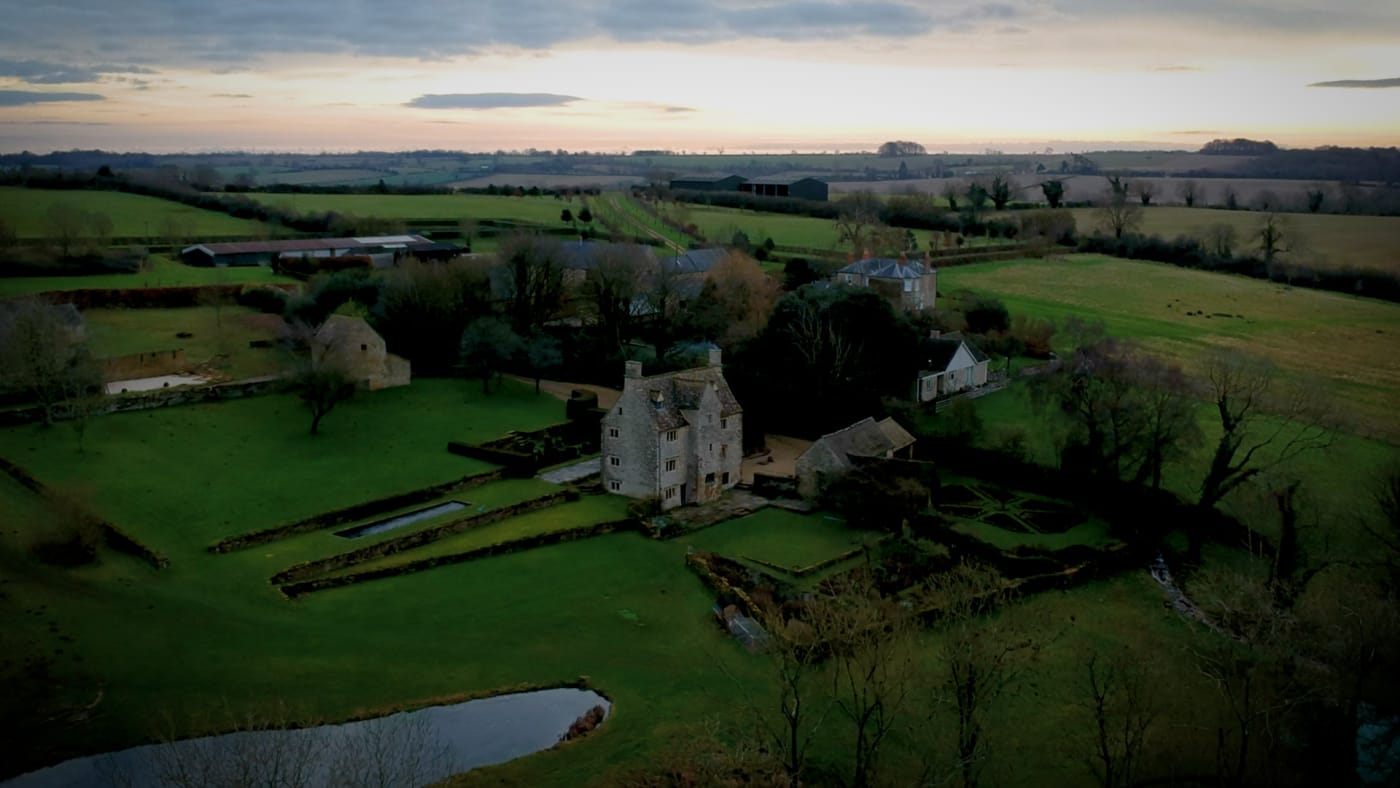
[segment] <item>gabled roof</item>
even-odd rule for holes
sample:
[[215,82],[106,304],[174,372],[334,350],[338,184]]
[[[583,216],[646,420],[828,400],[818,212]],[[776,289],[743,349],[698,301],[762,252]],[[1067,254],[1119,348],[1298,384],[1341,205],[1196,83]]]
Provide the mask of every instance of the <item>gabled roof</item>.
[[654,259],[652,248],[646,245],[593,241],[569,241],[561,244],[564,268],[576,270],[594,270],[602,256],[609,251],[616,249],[640,249],[649,259]]
[[824,181],[808,176],[761,176],[747,179],[746,183],[753,184],[778,185],[791,185],[803,181],[815,181],[819,183],[825,183]]
[[684,411],[697,409],[707,389],[712,387],[719,402],[721,416],[728,417],[741,413],[742,409],[718,366],[709,366],[635,379],[624,379],[624,396],[633,395],[628,407],[644,407],[652,417],[654,428],[658,431],[676,429],[687,425]]
[[742,181],[746,179],[736,174],[719,175],[711,173],[699,173],[695,174],[680,175],[671,179],[671,183],[680,182],[699,182],[716,183],[728,180],[737,180]]
[[916,440],[905,429],[891,418],[877,422],[870,416],[845,428],[821,437],[806,451],[828,453],[843,465],[850,465],[850,457],[883,457],[889,452],[901,450],[913,444]]
[[712,268],[728,253],[725,249],[717,247],[691,250],[681,255],[661,258],[660,263],[663,270],[677,274],[703,274]]
[[871,257],[855,261],[840,269],[837,273],[849,273],[860,274],[868,277],[898,279],[917,279],[923,276],[926,272],[924,264],[916,260],[907,260],[903,261],[893,258],[875,258]]
[[293,239],[272,241],[238,242],[199,244],[184,248],[182,254],[200,250],[210,255],[226,254],[308,252],[375,247],[403,247],[411,244],[431,242],[421,235],[397,235],[354,238],[329,238]]
[[926,339],[924,346],[927,361],[926,368],[928,372],[939,373],[947,371],[959,348],[966,347],[974,362],[979,363],[989,361],[988,357],[973,344],[959,335],[954,334],[934,339]]

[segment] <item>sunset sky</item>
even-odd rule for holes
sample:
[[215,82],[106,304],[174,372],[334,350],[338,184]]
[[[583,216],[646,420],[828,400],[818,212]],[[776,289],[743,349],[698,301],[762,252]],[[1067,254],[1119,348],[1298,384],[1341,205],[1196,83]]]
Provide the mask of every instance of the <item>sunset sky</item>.
[[873,149],[886,139],[911,139],[936,150],[1144,147],[1194,148],[1216,136],[1268,138],[1286,145],[1400,145],[1400,2],[1365,0],[1242,2],[1235,0],[1007,0],[995,2],[825,2],[818,0],[722,0],[706,3],[635,0],[518,0],[484,3],[438,0],[401,4],[372,0],[241,0],[211,3],[167,0],[0,0],[0,152],[88,148],[159,152],[224,150],[301,151],[566,148],[570,150],[813,151]]

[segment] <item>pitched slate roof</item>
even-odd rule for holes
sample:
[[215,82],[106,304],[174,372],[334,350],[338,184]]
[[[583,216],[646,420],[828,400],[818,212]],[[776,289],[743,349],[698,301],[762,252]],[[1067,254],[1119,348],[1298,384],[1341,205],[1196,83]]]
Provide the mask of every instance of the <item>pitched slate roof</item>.
[[[676,429],[688,423],[682,411],[698,409],[707,388],[713,386],[720,405],[720,416],[727,417],[741,413],[742,409],[718,366],[690,369],[624,381],[624,395],[634,394],[634,407],[645,407],[652,416],[654,427],[657,431]],[[644,402],[635,402],[638,398]]]
[[841,269],[836,273],[846,273],[859,274],[869,277],[899,279],[918,279],[924,275],[925,269],[922,262],[915,260],[907,260],[903,262],[894,258],[865,258],[851,263]]
[[210,255],[251,253],[267,253],[278,252],[285,253],[308,252],[375,247],[403,247],[411,244],[431,242],[421,235],[398,235],[349,238],[327,238],[293,239],[270,241],[235,242],[199,244],[182,249],[182,255],[198,249]]
[[891,418],[877,422],[870,416],[843,429],[823,436],[809,448],[807,452],[826,452],[843,465],[850,465],[850,457],[882,457],[892,451],[898,451],[911,445],[916,441],[906,430]]
[[708,271],[722,259],[727,254],[727,250],[720,248],[706,248],[691,250],[681,255],[661,258],[660,262],[663,269],[676,274],[702,274]]
[[639,249],[649,258],[655,258],[651,247],[638,244],[630,244],[594,241],[570,241],[560,244],[563,257],[563,266],[568,269],[579,270],[592,270],[597,266],[598,261],[605,252],[614,249]]
[[940,338],[925,340],[924,348],[927,362],[926,369],[935,372],[942,372],[947,371],[949,365],[960,347],[966,346],[975,363],[988,362],[988,357],[973,344],[958,335],[946,335]]

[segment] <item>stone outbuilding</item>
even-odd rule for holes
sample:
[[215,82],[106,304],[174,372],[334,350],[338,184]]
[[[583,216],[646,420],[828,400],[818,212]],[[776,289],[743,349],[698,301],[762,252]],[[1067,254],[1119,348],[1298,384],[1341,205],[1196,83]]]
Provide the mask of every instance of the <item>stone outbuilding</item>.
[[742,458],[742,409],[722,374],[720,349],[711,349],[708,366],[643,377],[641,362],[626,362],[623,392],[601,421],[602,483],[606,491],[635,498],[655,498],[664,510],[686,504],[711,502],[739,483]]
[[798,491],[805,498],[814,498],[828,479],[839,477],[854,467],[853,458],[877,458],[881,459],[908,458],[916,439],[891,417],[878,421],[868,417],[845,428],[823,436],[815,442],[796,459],[795,470],[798,481]]
[[385,341],[361,318],[333,314],[316,332],[312,340],[312,358],[317,365],[334,364],[344,369],[360,388],[372,390],[409,385],[411,377],[410,362],[404,358],[388,353]]

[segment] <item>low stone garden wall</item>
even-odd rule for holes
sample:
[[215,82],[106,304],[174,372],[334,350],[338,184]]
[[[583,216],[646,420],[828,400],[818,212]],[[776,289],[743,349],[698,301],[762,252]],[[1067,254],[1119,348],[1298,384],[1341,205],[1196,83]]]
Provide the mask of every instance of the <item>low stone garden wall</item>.
[[[83,517],[102,531],[105,543],[112,549],[137,557],[158,569],[168,566],[168,558],[161,553],[145,545],[133,536],[112,523],[88,512],[84,512]],[[47,497],[54,495],[54,491],[20,466],[0,458],[0,469],[19,483],[36,494]]]
[[293,522],[250,533],[227,538],[209,547],[209,552],[226,553],[282,539],[292,535],[333,527],[390,513],[397,510],[500,480],[505,475],[500,470],[467,476],[448,482],[360,503]]
[[426,558],[396,566],[281,585],[280,589],[287,597],[294,598],[304,594],[408,574],[489,557],[503,555],[544,546],[593,537],[638,528],[635,520],[625,519],[551,532],[492,544],[458,553]]
[[269,582],[282,586],[350,567],[356,564],[384,557],[433,542],[441,538],[529,512],[551,507],[567,500],[578,500],[578,491],[564,490],[484,512],[457,519],[435,526],[326,558],[299,563],[273,576]]

